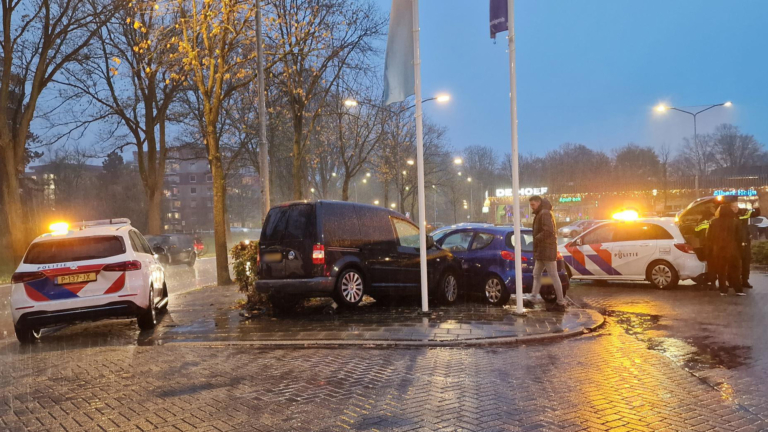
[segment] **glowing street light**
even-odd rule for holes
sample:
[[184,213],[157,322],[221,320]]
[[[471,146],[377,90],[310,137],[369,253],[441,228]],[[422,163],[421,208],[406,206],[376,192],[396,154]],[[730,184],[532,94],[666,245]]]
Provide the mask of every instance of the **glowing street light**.
[[446,94],[441,94],[436,97],[436,101],[440,103],[445,103],[449,101],[450,101],[450,95]]
[[402,173],[404,176],[407,175],[407,171],[403,170],[405,171],[402,171]]
[[312,187],[310,190],[311,193],[314,193],[315,191],[314,187],[313,189]]
[[665,105],[661,104],[659,104],[659,105],[655,107],[655,110],[659,112],[664,112],[668,109]]
[[470,177],[468,177],[467,180],[468,182],[472,182],[472,178]]
[[352,99],[348,99],[344,101],[344,105],[351,108],[352,107],[354,107],[358,105],[358,103],[356,100]]
[[369,172],[367,172],[366,175],[366,177],[371,177],[371,173]]
[[397,207],[396,203],[391,203],[390,207],[393,209],[395,209]]
[[374,200],[374,205],[379,205],[380,201],[378,200]]
[[455,165],[460,165],[464,162],[463,161],[460,157],[456,157],[453,162],[454,162]]
[[363,183],[367,183],[367,179],[363,179],[362,181]]
[[332,177],[336,177],[337,175],[337,173],[333,172],[332,175]]
[[408,165],[412,165],[411,166],[415,164],[415,161],[412,159],[408,159],[407,162]]

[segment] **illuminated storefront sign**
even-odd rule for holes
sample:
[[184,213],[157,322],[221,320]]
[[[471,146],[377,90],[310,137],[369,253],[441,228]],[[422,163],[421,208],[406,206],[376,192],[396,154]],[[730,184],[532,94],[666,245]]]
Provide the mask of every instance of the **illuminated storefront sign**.
[[579,202],[583,200],[582,199],[581,197],[560,197],[559,200],[560,203]]
[[[538,188],[521,188],[518,193],[522,196],[542,195],[547,193],[548,187],[540,187]],[[510,189],[496,189],[496,197],[513,197],[513,189],[509,188]]]
[[757,196],[757,190],[746,190],[740,189],[738,190],[732,190],[728,191],[722,190],[718,190],[714,192],[714,196],[731,196],[748,197]]

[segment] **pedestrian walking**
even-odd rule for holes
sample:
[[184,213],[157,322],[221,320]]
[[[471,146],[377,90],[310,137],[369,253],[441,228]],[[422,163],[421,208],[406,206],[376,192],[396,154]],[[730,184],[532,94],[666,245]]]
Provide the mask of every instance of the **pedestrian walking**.
[[754,205],[752,209],[739,209],[738,204],[734,202],[731,205],[736,207],[737,216],[741,224],[742,230],[742,243],[740,251],[741,255],[741,286],[744,288],[753,288],[749,281],[751,260],[751,246],[752,236],[749,230],[750,227],[749,222],[750,218],[755,218],[762,215],[759,206],[759,201]]
[[707,234],[707,251],[708,263],[717,277],[719,290],[722,296],[728,295],[729,287],[733,289],[739,297],[744,295],[741,285],[741,257],[740,252],[742,244],[742,228],[730,204],[722,204],[716,212],[716,216],[710,223]]
[[557,303],[547,310],[565,311],[565,303],[562,286],[557,269],[557,245],[556,228],[553,216],[551,212],[552,206],[548,200],[539,196],[532,196],[529,200],[530,206],[534,215],[533,228],[533,251],[535,263],[533,274],[533,287],[532,292],[534,299],[539,296],[542,282],[543,271],[545,270],[552,281],[557,297]]

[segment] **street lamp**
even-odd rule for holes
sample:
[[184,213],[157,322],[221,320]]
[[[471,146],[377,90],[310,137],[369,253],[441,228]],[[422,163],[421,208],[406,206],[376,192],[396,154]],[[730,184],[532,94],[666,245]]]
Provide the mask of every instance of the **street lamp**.
[[379,200],[374,200],[374,205],[379,205],[380,201],[379,203]]
[[407,162],[407,164],[411,166],[415,164],[415,161],[412,159],[408,159]]
[[366,177],[371,177],[371,173],[369,172],[367,172],[366,175]]
[[367,183],[367,179],[364,178],[362,181],[363,183]]
[[[731,107],[732,103],[729,101],[723,103],[715,104],[710,105],[703,109],[696,112],[691,112],[681,109],[674,107],[668,107],[663,104],[659,104],[655,109],[658,113],[663,113],[669,110],[673,110],[693,116],[694,136],[694,144],[696,147],[698,143],[697,136],[697,115],[716,107],[724,106],[725,107]],[[697,188],[697,197],[698,195],[698,186]]]
[[456,157],[453,162],[454,162],[455,165],[462,165],[463,162],[461,158],[460,157]]
[[344,105],[348,107],[354,107],[358,105],[358,101],[352,99],[348,99],[344,101]]
[[393,210],[394,209],[397,207],[396,203],[391,203],[390,206]]

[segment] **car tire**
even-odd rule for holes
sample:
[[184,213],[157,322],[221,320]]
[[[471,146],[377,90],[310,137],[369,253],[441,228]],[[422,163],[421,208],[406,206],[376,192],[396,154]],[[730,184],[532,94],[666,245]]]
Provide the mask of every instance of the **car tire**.
[[571,232],[570,237],[574,239],[581,233],[577,232],[573,231],[575,232]]
[[440,278],[440,282],[437,288],[437,292],[440,304],[447,305],[455,303],[459,296],[459,283],[455,272],[451,270],[446,270]]
[[679,276],[674,266],[673,266],[667,261],[660,260],[650,263],[646,272],[646,278],[656,289],[670,289],[676,287],[679,282]]
[[187,265],[190,267],[194,267],[196,260],[196,253],[194,252],[191,253],[191,258],[188,260]]
[[484,286],[484,292],[486,301],[490,304],[496,306],[507,304],[511,296],[504,282],[497,275],[491,275],[486,280]]
[[365,294],[365,282],[361,273],[356,269],[348,269],[341,272],[337,279],[334,295],[334,299],[339,306],[348,307],[353,307],[358,305],[361,301]]
[[164,282],[163,287],[163,299],[167,299],[166,300],[160,309],[162,311],[163,311],[167,310],[169,301],[169,295],[166,284]]
[[270,295],[269,298],[270,304],[275,312],[282,314],[286,314],[292,312],[296,310],[296,308],[303,299],[297,297],[274,295]]
[[31,344],[39,340],[41,336],[41,329],[37,329],[22,327],[14,326],[15,333],[18,340],[22,345]]
[[143,331],[151,330],[155,328],[157,324],[157,311],[155,306],[154,297],[154,290],[152,286],[150,286],[149,290],[149,305],[147,309],[140,314],[137,318],[137,323],[140,329]]

